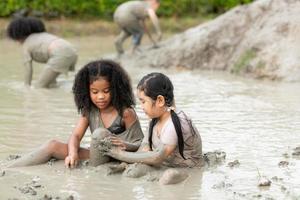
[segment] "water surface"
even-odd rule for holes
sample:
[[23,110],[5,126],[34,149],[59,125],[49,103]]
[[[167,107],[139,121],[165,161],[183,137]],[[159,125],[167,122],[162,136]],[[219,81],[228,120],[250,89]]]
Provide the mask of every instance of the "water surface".
[[[104,169],[86,169],[66,170],[61,162],[56,163],[52,166],[45,165],[8,170],[4,176],[0,178],[0,199],[16,198],[23,199],[38,199],[46,194],[63,197],[71,195],[78,199],[255,199],[300,199],[300,160],[291,155],[295,147],[300,146],[300,83],[285,83],[253,80],[239,77],[220,72],[213,72],[153,69],[145,68],[134,69],[129,66],[125,66],[132,78],[134,88],[142,76],[155,70],[166,73],[174,83],[176,104],[191,117],[199,130],[203,141],[203,151],[223,150],[227,155],[226,162],[218,167],[207,170],[194,169],[190,171],[190,176],[184,183],[170,186],[161,186],[156,182],[149,182],[142,178],[138,179],[125,178],[120,175],[106,176]],[[18,154],[27,152],[50,139],[58,139],[66,142],[74,127],[78,117],[73,101],[71,90],[74,74],[59,77],[58,82],[60,87],[48,90],[27,88],[23,87],[23,73],[21,53],[21,48],[18,44],[5,40],[0,40],[0,160],[6,159],[9,154]],[[100,57],[104,54],[113,50],[112,45],[113,37],[83,37],[70,39],[77,47],[79,51],[79,59],[76,71],[87,62]],[[18,189],[34,178],[38,178],[43,187],[37,190],[37,196],[21,193]],[[271,186],[263,189],[258,187],[259,174],[268,178],[277,177],[278,181],[273,178]],[[145,131],[148,120],[137,104],[137,111]],[[241,166],[232,169],[228,167],[227,163],[238,159]],[[81,145],[88,146],[90,138],[90,133],[87,132]],[[35,80],[43,66],[34,64]],[[289,165],[285,167],[278,167],[279,161],[288,161]]]

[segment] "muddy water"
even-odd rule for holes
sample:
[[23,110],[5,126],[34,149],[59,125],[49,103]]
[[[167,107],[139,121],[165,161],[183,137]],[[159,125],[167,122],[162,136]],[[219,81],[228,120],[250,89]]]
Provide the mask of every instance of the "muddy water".
[[[170,186],[161,186],[156,182],[148,182],[146,178],[132,179],[118,175],[106,176],[105,168],[84,168],[72,170],[65,170],[61,161],[50,165],[46,165],[5,170],[5,174],[1,174],[1,165],[6,162],[0,162],[0,199],[16,198],[23,199],[39,199],[45,195],[64,198],[72,195],[77,199],[213,199],[300,199],[300,159],[292,155],[295,147],[300,146],[300,83],[282,83],[250,80],[221,73],[175,70],[159,70],[169,75],[175,86],[176,104],[192,117],[201,134],[203,142],[203,151],[221,150],[227,152],[226,162],[217,167],[203,171],[194,169],[190,171],[190,176],[184,183]],[[58,79],[59,88],[49,90],[24,88],[22,80],[21,50],[18,44],[5,40],[0,40],[0,159],[5,160],[9,154],[16,154],[28,152],[49,139],[55,138],[61,140],[66,141],[70,134],[78,117],[74,105],[71,92],[72,83],[74,74],[63,76]],[[79,49],[79,63],[76,70],[85,63],[113,50],[112,45],[113,38],[87,37],[70,39]],[[134,87],[143,75],[154,70],[149,68],[135,69],[125,66],[132,77]],[[20,188],[30,184],[34,179],[41,187],[34,188],[36,195],[22,192]],[[272,181],[271,187],[258,188],[259,176],[264,176]],[[138,105],[137,110],[145,130],[147,119]],[[232,168],[228,167],[228,163],[238,159],[240,166]],[[84,138],[82,144],[86,146],[90,140],[89,131]],[[35,79],[42,67],[35,64]],[[279,161],[287,161],[289,165],[279,166]]]

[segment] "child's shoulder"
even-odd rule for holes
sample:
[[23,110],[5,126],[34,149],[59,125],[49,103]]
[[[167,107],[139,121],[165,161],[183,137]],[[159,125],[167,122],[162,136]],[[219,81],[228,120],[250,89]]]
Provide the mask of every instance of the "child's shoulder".
[[131,126],[134,122],[137,122],[135,121],[139,119],[138,118],[134,109],[132,108],[126,108],[125,110],[124,108],[122,119],[123,122],[129,126],[127,127]]
[[129,108],[124,109],[123,113],[123,117],[124,119],[128,118],[132,118],[132,117],[136,118],[136,113],[134,109],[129,107]]

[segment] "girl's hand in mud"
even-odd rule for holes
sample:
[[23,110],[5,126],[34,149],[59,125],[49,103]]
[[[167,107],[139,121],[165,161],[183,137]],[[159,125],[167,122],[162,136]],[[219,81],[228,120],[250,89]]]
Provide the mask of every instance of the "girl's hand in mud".
[[79,158],[78,155],[68,155],[65,159],[65,166],[68,168],[73,168],[77,166]]
[[[127,148],[126,142],[119,138],[114,136],[110,136],[110,140],[113,145],[119,148],[121,149],[119,150],[126,150]],[[115,149],[114,147],[113,149]]]
[[104,154],[102,155],[111,156],[113,157],[119,154],[122,150],[120,147],[113,146],[107,151],[102,153]]

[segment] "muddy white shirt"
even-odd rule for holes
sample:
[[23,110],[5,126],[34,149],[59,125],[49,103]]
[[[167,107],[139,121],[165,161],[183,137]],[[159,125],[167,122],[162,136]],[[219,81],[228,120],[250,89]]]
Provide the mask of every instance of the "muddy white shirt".
[[[35,33],[28,36],[25,40],[23,44],[23,52],[24,66],[28,68],[32,68],[32,60],[41,63],[47,63],[50,68],[51,66],[53,70],[58,72],[63,73],[67,72],[71,66],[71,65],[75,65],[77,58],[77,53],[74,47],[68,42],[56,36],[46,32],[40,33]],[[50,45],[53,45],[53,48],[49,49]]]
[[148,17],[148,13],[147,11],[150,7],[148,3],[143,1],[129,1],[124,3],[119,6],[118,7],[114,13],[114,17],[115,21],[117,21],[121,23],[127,24],[129,22],[133,22],[131,23],[137,22],[140,20],[144,20]]
[[[159,136],[157,133],[154,125],[152,139],[152,149],[154,150],[158,148],[161,144],[168,145],[175,145],[177,146],[174,152],[167,158],[163,164],[167,166],[176,167],[189,167],[202,166],[203,162],[202,153],[202,143],[200,135],[198,131],[191,121],[182,110],[177,113],[180,120],[183,134],[184,144],[184,149],[183,153],[186,159],[186,160],[180,155],[178,145],[178,139],[174,125],[172,121],[171,117],[167,120],[162,129]],[[148,135],[144,139],[143,143],[148,143]]]
[[23,44],[24,64],[28,64],[27,63],[32,61],[33,60],[37,62],[44,63],[48,62],[49,57],[48,48],[51,43],[55,40],[59,38],[55,36],[45,32],[42,33],[37,33],[29,35],[26,39]]

